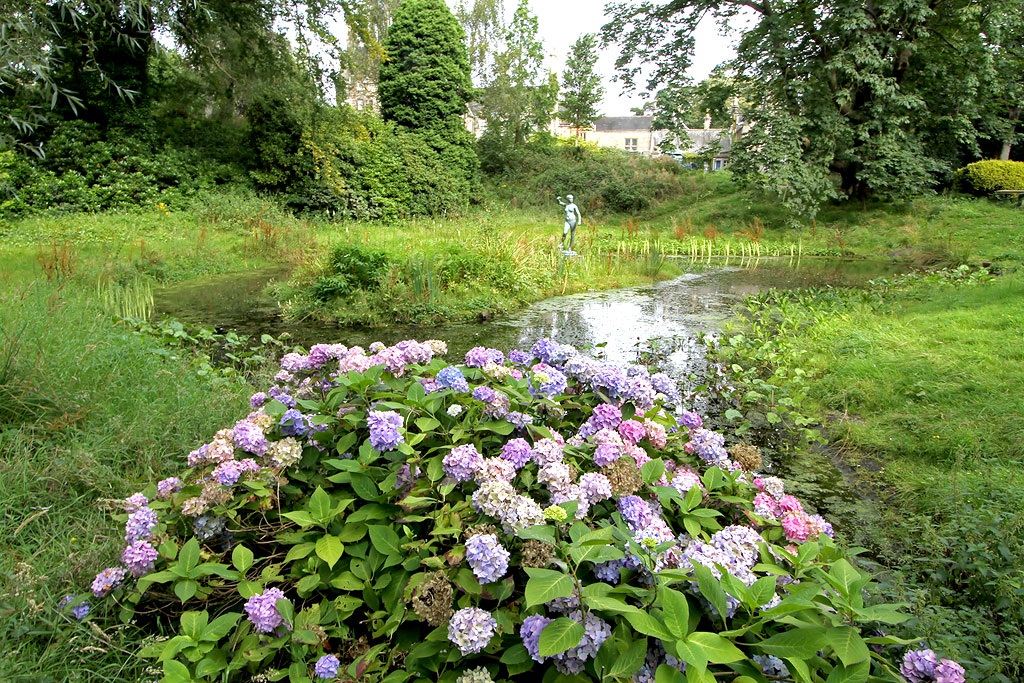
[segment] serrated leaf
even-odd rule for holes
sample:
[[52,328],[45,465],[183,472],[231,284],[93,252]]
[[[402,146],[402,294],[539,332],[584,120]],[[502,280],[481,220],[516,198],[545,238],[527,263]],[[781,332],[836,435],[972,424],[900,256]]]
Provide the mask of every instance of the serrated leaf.
[[686,683],[686,676],[678,670],[666,664],[660,664],[655,673],[655,683]]
[[200,550],[198,540],[193,536],[182,547],[176,564],[187,572],[195,568],[199,562],[200,554]]
[[665,472],[665,461],[659,458],[644,463],[641,468],[641,474],[643,482],[647,484],[652,484],[658,480]]
[[689,635],[686,640],[693,646],[699,647],[707,661],[718,664],[730,663],[742,660],[746,658],[743,652],[728,639],[716,633],[706,632],[696,632]]
[[710,602],[718,612],[720,619],[724,622],[728,603],[726,594],[721,585],[708,568],[701,564],[695,562],[693,569],[702,596]]
[[354,492],[361,498],[368,501],[374,501],[379,498],[380,492],[375,482],[368,475],[360,473],[352,473],[350,484]]
[[767,653],[780,657],[806,659],[814,656],[821,649],[827,645],[823,628],[808,627],[795,629],[778,633],[756,644],[759,647]]
[[322,524],[326,522],[330,519],[332,502],[329,494],[324,491],[322,487],[318,486],[310,497],[308,507],[310,515],[315,522]]
[[641,638],[632,642],[628,648],[618,657],[613,662],[611,666],[606,673],[607,676],[613,678],[628,678],[638,671],[645,661],[647,650],[647,642],[645,638]]
[[183,580],[176,582],[173,587],[174,593],[183,604],[196,595],[199,585],[197,581],[190,579],[183,579]]
[[254,553],[243,545],[236,545],[232,552],[232,564],[237,570],[243,574],[253,565],[254,559]]
[[639,610],[635,612],[628,612],[623,614],[632,627],[641,633],[658,638],[662,640],[671,640],[671,636],[663,623],[652,615],[643,611]]
[[552,570],[536,568],[526,568],[525,570],[530,577],[526,585],[525,591],[526,607],[548,602],[556,598],[568,597],[573,594],[574,584],[572,578],[563,572]]
[[378,525],[368,526],[369,535],[374,548],[380,553],[385,556],[397,554],[401,552],[399,546],[400,540],[396,532],[390,526]]
[[200,640],[203,629],[207,626],[209,615],[207,611],[185,611],[180,618],[181,632],[192,640],[196,642]]
[[851,666],[837,665],[829,674],[825,683],[867,683],[870,672],[870,661],[864,661]]
[[543,657],[554,656],[578,645],[585,634],[584,627],[578,622],[567,617],[560,617],[547,624],[541,632],[538,644],[538,654]]
[[832,627],[825,632],[825,638],[842,662],[844,666],[849,667],[870,658],[870,651],[857,630],[851,626]]
[[317,555],[328,564],[332,570],[344,552],[344,546],[338,538],[339,537],[329,534],[325,534],[319,538],[316,542],[315,550]]
[[665,625],[671,635],[679,639],[685,638],[689,632],[689,606],[686,596],[679,591],[666,587],[661,587],[661,603]]

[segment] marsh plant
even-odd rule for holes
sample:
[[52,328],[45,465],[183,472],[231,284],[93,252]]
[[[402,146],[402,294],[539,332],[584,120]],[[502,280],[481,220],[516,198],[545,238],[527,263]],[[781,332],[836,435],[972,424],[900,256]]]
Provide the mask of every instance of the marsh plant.
[[[119,562],[99,572],[89,594],[70,598],[63,608],[81,619],[131,619],[151,630],[170,622],[176,631],[141,650],[163,670],[163,682],[264,680],[485,681],[828,681],[898,680],[893,649],[910,643],[883,633],[905,619],[896,605],[874,603],[872,581],[833,541],[831,524],[806,510],[778,479],[759,475],[753,448],[726,450],[726,436],[704,428],[701,416],[682,410],[676,383],[665,374],[594,359],[545,338],[528,352],[473,348],[458,365],[444,360],[447,345],[438,341],[371,344],[368,349],[324,344],[284,356],[274,387],[251,397],[252,412],[188,454],[181,469],[123,501],[124,549]],[[963,668],[928,651],[911,650],[900,668],[910,681],[963,681]]]

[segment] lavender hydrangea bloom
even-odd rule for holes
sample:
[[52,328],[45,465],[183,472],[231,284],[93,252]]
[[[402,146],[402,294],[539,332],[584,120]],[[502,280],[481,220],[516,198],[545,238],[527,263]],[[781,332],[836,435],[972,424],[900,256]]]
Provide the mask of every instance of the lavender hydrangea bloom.
[[701,428],[694,428],[691,432],[691,441],[686,444],[686,450],[694,453],[709,465],[723,465],[728,459],[728,453],[724,446],[724,436],[716,432]]
[[141,540],[147,539],[152,535],[152,531],[158,523],[158,517],[156,511],[148,507],[142,507],[130,515],[126,523],[125,530],[126,531],[125,540],[129,543],[134,543]]
[[244,609],[255,630],[262,633],[269,633],[285,623],[277,608],[277,601],[286,599],[284,593],[278,588],[267,588],[263,593],[254,595],[247,600]]
[[74,606],[71,610],[72,616],[79,621],[82,621],[90,613],[91,609],[90,603],[88,601],[84,601]]
[[648,525],[655,515],[655,512],[647,502],[635,495],[627,495],[619,498],[617,504],[618,510],[623,519],[629,525],[631,529],[639,529]]
[[224,486],[235,486],[243,471],[240,461],[229,460],[219,464],[213,471],[212,476],[215,481]]
[[309,430],[308,419],[297,409],[293,408],[286,411],[280,420],[281,432],[287,436],[300,437],[304,436]]
[[118,567],[111,567],[103,570],[97,574],[92,583],[91,589],[95,597],[104,597],[111,591],[120,585],[126,575],[125,569]]
[[433,350],[429,345],[412,340],[399,341],[394,348],[401,352],[405,363],[410,364],[424,365],[429,364],[433,356]]
[[533,660],[539,663],[543,663],[548,658],[539,655],[539,640],[541,632],[552,620],[541,615],[533,615],[525,618],[520,628],[520,636],[524,646]]
[[935,683],[965,683],[965,671],[964,667],[955,661],[943,658],[939,662],[934,669]]
[[909,683],[929,683],[933,681],[937,658],[935,652],[929,649],[911,650],[906,653],[900,668],[900,672]]
[[540,468],[552,463],[561,462],[563,458],[563,447],[555,440],[548,438],[543,438],[536,442],[532,450],[532,458]]
[[253,394],[250,398],[250,406],[255,409],[259,408],[265,404],[268,398],[267,393],[263,392],[258,392]]
[[585,619],[583,613],[578,611],[568,615],[584,625],[584,634],[578,645],[560,654],[555,656],[555,667],[564,674],[570,675],[582,673],[586,660],[595,657],[603,642],[611,635],[612,629],[608,623],[591,613],[587,614]]
[[500,350],[483,347],[475,347],[465,354],[465,366],[473,368],[481,368],[492,362],[500,365],[504,360],[504,355]]
[[74,601],[75,597],[73,594],[66,594],[57,604],[58,609],[63,609],[69,605]]
[[268,392],[268,396],[270,399],[277,400],[288,408],[294,408],[296,404],[295,399],[285,390],[278,386],[273,386]]
[[597,372],[600,363],[589,357],[579,354],[569,359],[564,365],[563,369],[565,374],[581,381],[589,383]]
[[502,578],[507,573],[510,554],[499,542],[495,534],[478,534],[469,538],[466,543],[467,560],[475,576],[481,584],[491,583]]
[[292,352],[284,355],[281,360],[280,366],[282,370],[291,373],[305,372],[311,368],[310,360],[308,356],[298,353]]
[[546,363],[551,362],[553,354],[557,352],[558,343],[547,338],[542,338],[533,345],[531,352],[535,357]]
[[620,447],[611,443],[599,444],[595,452],[594,461],[600,467],[604,467],[610,465],[620,458],[622,453]]
[[579,486],[589,505],[593,505],[612,496],[612,492],[610,480],[604,475],[599,473],[584,473],[579,480]]
[[183,487],[183,482],[177,477],[170,477],[160,481],[157,485],[158,497],[162,499],[167,499],[175,492],[179,490]]
[[154,568],[158,553],[151,545],[140,540],[133,543],[124,549],[121,558],[122,563],[133,576],[140,577],[151,571]]
[[597,370],[592,380],[592,385],[596,388],[603,389],[613,398],[618,396],[626,387],[629,380],[622,368],[612,363],[604,363]]
[[615,429],[622,420],[622,413],[619,407],[611,404],[602,404],[595,407],[589,419],[589,423],[591,424],[595,432],[601,429]]
[[470,607],[461,609],[454,614],[449,621],[448,634],[449,640],[455,644],[463,655],[473,654],[481,651],[486,647],[496,631],[497,623],[494,617],[482,609]]
[[148,505],[149,501],[145,495],[141,493],[135,493],[125,499],[124,503],[126,512],[133,513]]
[[692,412],[683,412],[679,419],[679,423],[690,429],[698,428],[702,426],[703,422],[701,417],[699,414]]
[[237,423],[233,429],[233,438],[235,446],[254,455],[261,456],[265,455],[269,446],[262,429],[247,420],[242,420]]
[[737,525],[730,525],[715,533],[711,539],[711,544],[715,547],[734,558],[748,567],[753,566],[759,558],[759,545],[765,542],[758,532],[749,526]]
[[517,411],[511,411],[505,416],[505,420],[519,429],[523,429],[526,425],[533,424],[533,417]]
[[531,460],[532,454],[532,448],[526,440],[521,438],[516,438],[507,442],[502,448],[501,457],[509,462],[517,469],[521,469],[525,464]]
[[508,359],[512,364],[524,366],[530,363],[532,356],[525,352],[518,350],[511,350],[508,355]]
[[486,386],[478,386],[472,390],[472,397],[477,400],[486,403],[490,402],[494,398],[495,394],[494,390]]
[[555,396],[563,393],[567,387],[567,380],[564,374],[549,365],[542,364],[538,364],[532,367],[533,373],[530,384],[530,393],[535,396],[538,395]]
[[443,457],[442,467],[444,472],[459,482],[469,481],[484,462],[481,455],[472,444],[465,444],[456,447]]
[[763,673],[770,676],[789,677],[790,673],[783,660],[773,655],[755,655],[751,657],[761,668]]
[[334,655],[323,655],[317,662],[314,668],[314,673],[318,678],[325,679],[331,679],[336,677],[340,666],[340,660]]
[[443,387],[458,392],[469,392],[469,384],[460,370],[454,366],[447,366],[438,372],[437,377],[437,382]]
[[369,427],[371,448],[379,452],[393,451],[399,444],[405,441],[399,430],[403,422],[401,415],[393,411],[371,411],[367,417],[367,423]]

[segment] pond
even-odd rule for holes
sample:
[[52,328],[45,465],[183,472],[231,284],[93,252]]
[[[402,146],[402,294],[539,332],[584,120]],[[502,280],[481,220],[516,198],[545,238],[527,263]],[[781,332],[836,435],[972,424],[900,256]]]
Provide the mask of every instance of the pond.
[[[741,267],[719,263],[686,263],[688,272],[674,279],[649,285],[556,297],[536,303],[506,317],[483,323],[457,323],[427,326],[401,325],[372,328],[344,328],[313,321],[286,321],[276,303],[262,292],[270,282],[288,277],[283,270],[220,276],[166,288],[155,295],[157,313],[168,314],[183,321],[251,335],[289,333],[293,343],[305,346],[320,342],[367,345],[378,340],[388,344],[410,338],[447,340],[452,359],[474,346],[528,349],[540,337],[549,337],[619,362],[655,356],[662,367],[688,380],[689,388],[704,381],[708,369],[698,335],[718,332],[733,317],[736,304],[746,296],[771,288],[786,289],[827,286],[850,287],[905,271],[906,267],[891,262],[808,259],[761,259]],[[864,515],[862,494],[822,450],[804,454],[777,454],[767,462],[768,469],[786,479],[792,492],[830,518],[842,532],[855,532],[844,523]],[[691,408],[704,413],[700,396],[693,396]]]

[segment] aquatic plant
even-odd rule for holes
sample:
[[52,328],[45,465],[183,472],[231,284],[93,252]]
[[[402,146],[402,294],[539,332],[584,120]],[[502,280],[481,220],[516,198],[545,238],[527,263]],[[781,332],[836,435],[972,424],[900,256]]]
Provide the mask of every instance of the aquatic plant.
[[761,683],[783,677],[804,681],[898,679],[899,667],[885,648],[910,643],[880,632],[905,618],[894,605],[871,604],[869,574],[857,569],[831,539],[831,524],[805,510],[779,480],[747,470],[757,459],[732,460],[723,435],[704,428],[701,416],[683,410],[674,380],[640,366],[623,367],[580,354],[572,347],[543,338],[528,352],[474,348],[458,366],[445,361],[443,341],[375,343],[366,348],[321,344],[283,357],[276,385],[251,397],[252,413],[187,455],[187,469],[126,499],[123,564],[100,571],[92,595],[119,606],[122,620],[178,621],[177,635],[145,646],[141,653],[162,663],[165,682],[350,678],[380,681],[568,680],[713,681],[722,676]]

